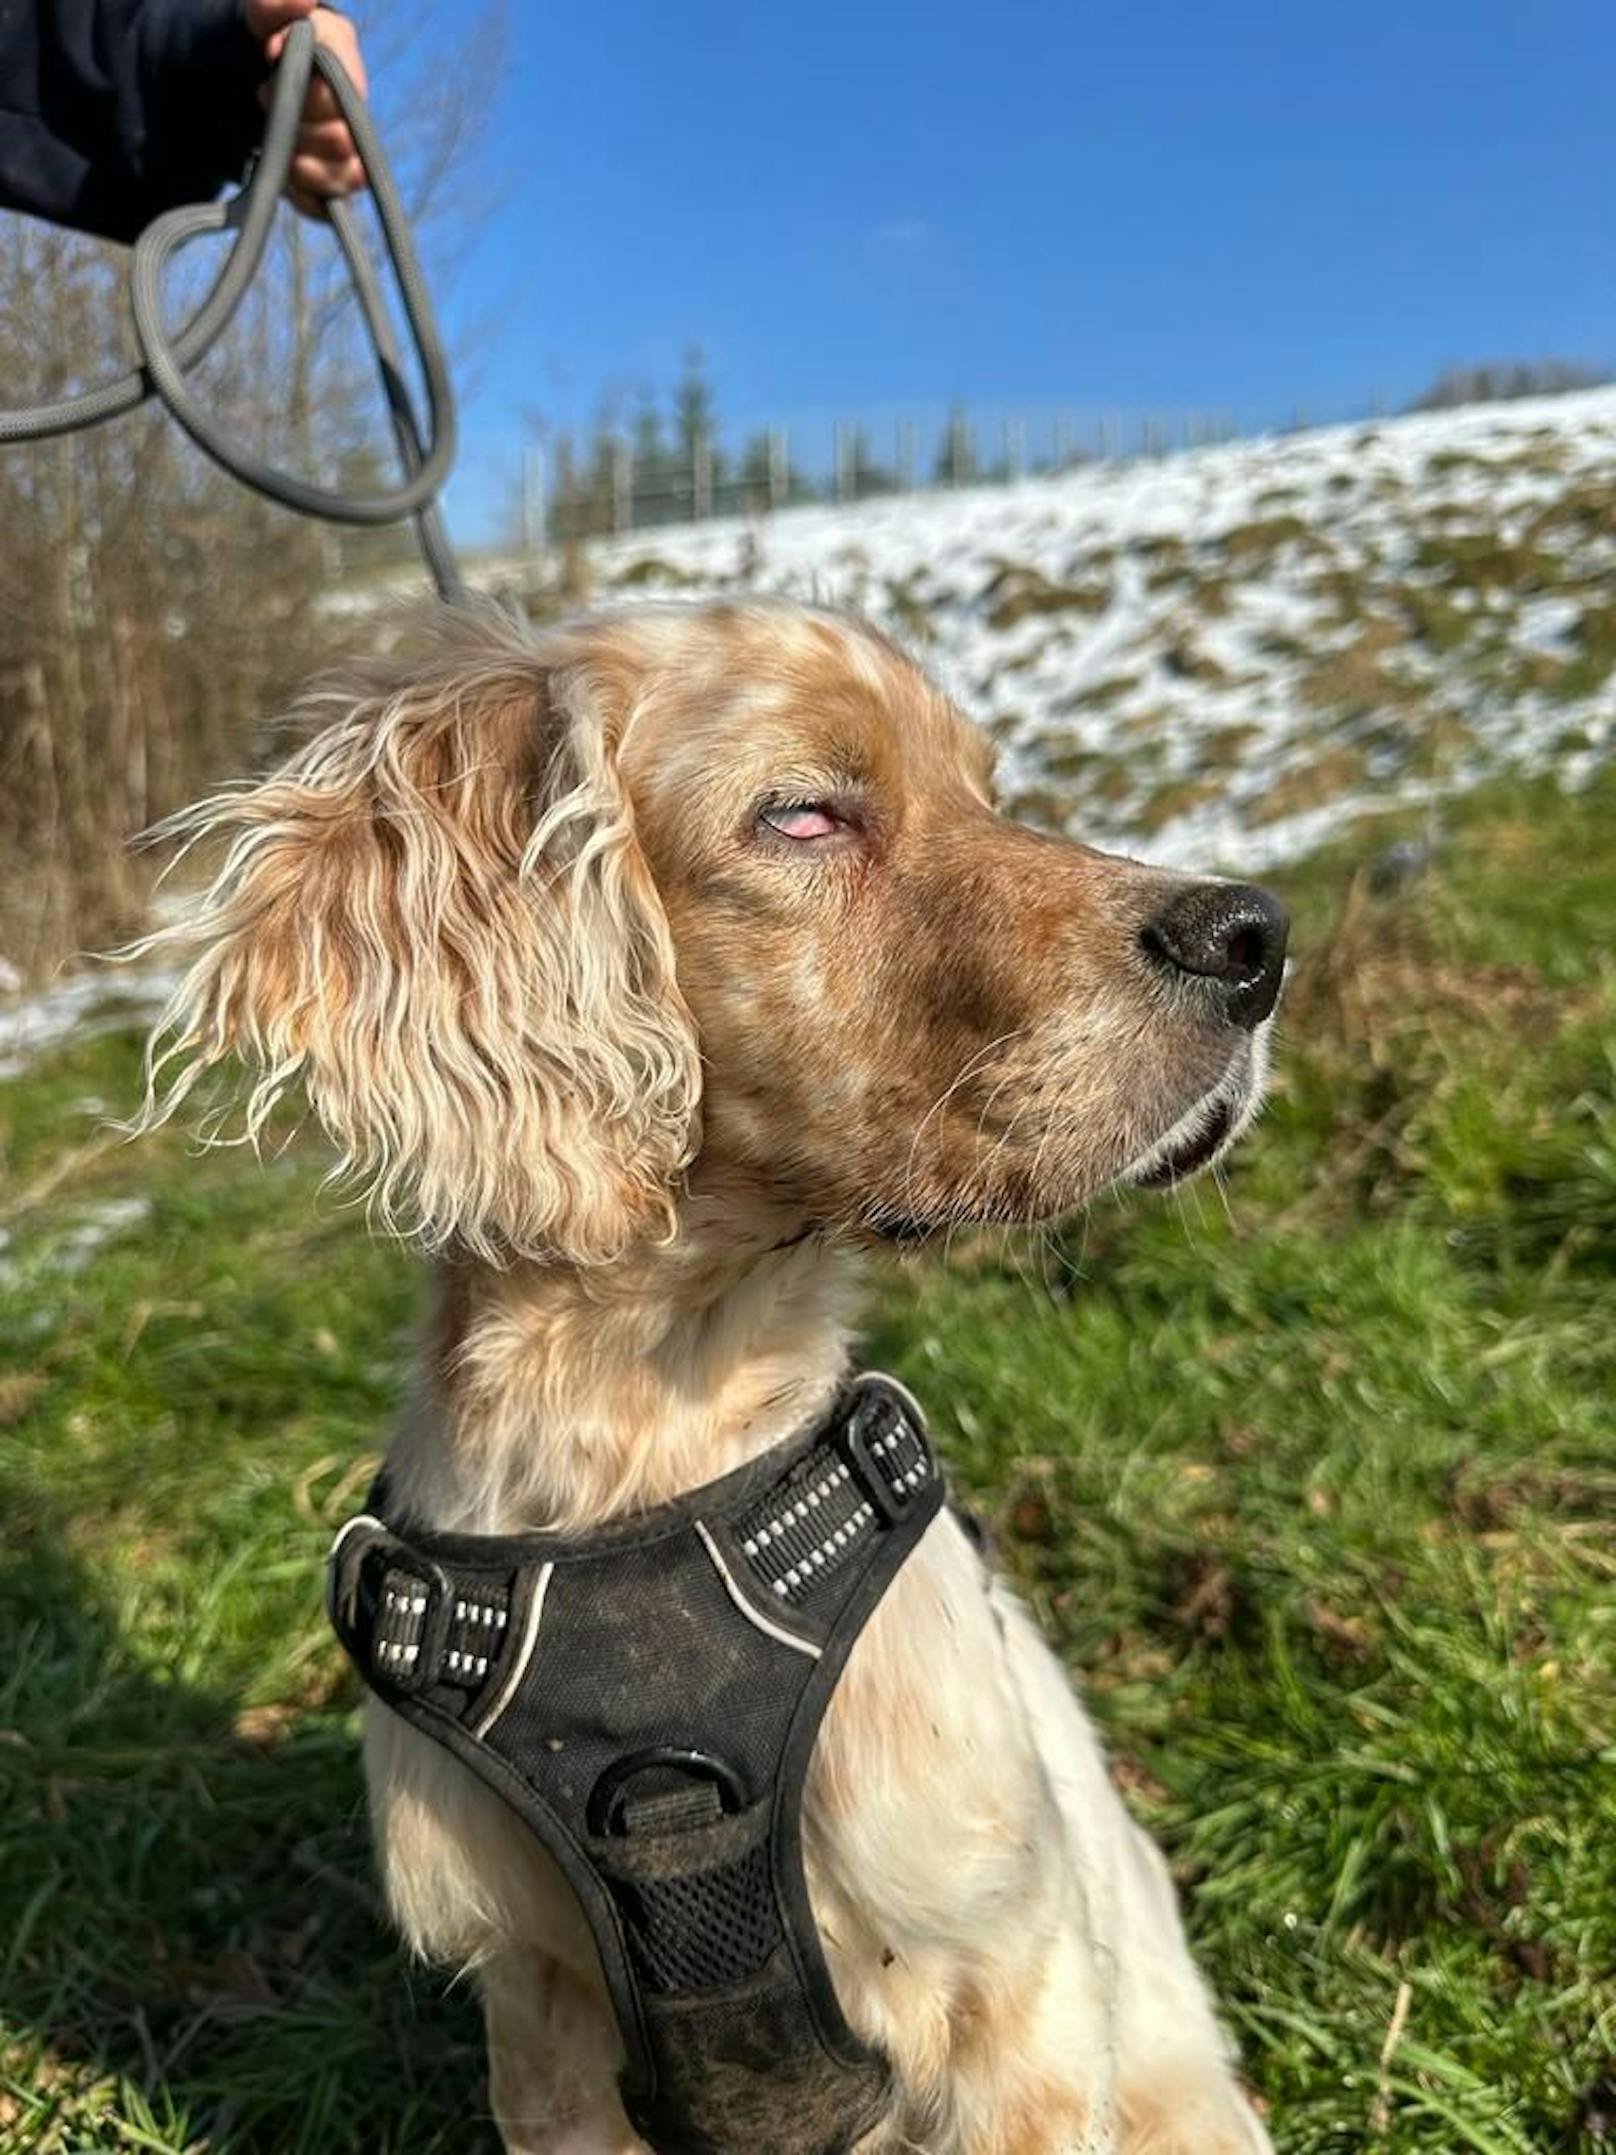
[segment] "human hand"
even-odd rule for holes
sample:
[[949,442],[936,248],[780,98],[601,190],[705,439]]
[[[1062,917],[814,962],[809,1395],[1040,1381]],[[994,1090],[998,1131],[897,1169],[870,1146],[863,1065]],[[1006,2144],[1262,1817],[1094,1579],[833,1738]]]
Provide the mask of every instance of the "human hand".
[[[288,198],[303,215],[323,219],[329,199],[349,195],[365,185],[365,175],[352,138],[330,86],[317,75],[309,85],[287,187]],[[344,16],[311,0],[242,0],[246,26],[270,63],[278,61],[291,26],[302,20],[312,21],[317,40],[336,55],[362,95],[367,89],[367,79],[355,26]],[[259,95],[266,107],[274,90],[271,82]]]

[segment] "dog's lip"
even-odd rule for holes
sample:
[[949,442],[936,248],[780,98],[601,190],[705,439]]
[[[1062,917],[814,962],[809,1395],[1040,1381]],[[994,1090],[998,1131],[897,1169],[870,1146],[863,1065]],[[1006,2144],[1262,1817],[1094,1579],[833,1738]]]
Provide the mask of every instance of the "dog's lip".
[[922,1217],[883,1210],[874,1215],[868,1223],[873,1230],[883,1241],[898,1247],[912,1247],[926,1241],[937,1231],[939,1223]]
[[1138,1187],[1148,1189],[1167,1188],[1191,1175],[1209,1163],[1231,1138],[1236,1118],[1235,1103],[1227,1097],[1214,1096],[1210,1104],[1210,1111],[1202,1127],[1158,1158],[1147,1157],[1147,1163],[1134,1177]]
[[1246,1055],[1237,1055],[1220,1079],[1126,1167],[1118,1180],[1138,1187],[1157,1190],[1172,1187],[1207,1166],[1228,1149],[1249,1123],[1264,1086],[1265,1044],[1259,1039]]

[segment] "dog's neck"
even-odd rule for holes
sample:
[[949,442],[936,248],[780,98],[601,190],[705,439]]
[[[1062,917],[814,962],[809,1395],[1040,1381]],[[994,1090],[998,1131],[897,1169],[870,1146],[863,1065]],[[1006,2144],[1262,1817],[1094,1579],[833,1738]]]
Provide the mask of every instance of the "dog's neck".
[[824,1414],[845,1370],[857,1259],[845,1248],[796,1233],[786,1220],[758,1218],[745,1236],[716,1213],[687,1217],[675,1242],[602,1268],[525,1263],[500,1270],[461,1260],[444,1265],[418,1383],[388,1461],[394,1499],[413,1517],[441,1529],[482,1533],[578,1529],[667,1501],[716,1478]]

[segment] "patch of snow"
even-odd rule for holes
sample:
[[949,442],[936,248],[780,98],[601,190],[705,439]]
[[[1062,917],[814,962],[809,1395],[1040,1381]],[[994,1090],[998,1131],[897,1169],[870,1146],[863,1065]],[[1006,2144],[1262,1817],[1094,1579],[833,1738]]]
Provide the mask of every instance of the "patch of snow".
[[112,973],[100,967],[62,977],[33,995],[18,995],[0,1003],[0,1079],[16,1076],[40,1056],[62,1044],[148,1022],[165,1003],[179,977],[172,970],[131,967]]
[[61,1245],[53,1260],[56,1269],[71,1272],[82,1271],[99,1251],[145,1220],[150,1215],[150,1200],[141,1196],[106,1200],[86,1209]]
[[13,1236],[0,1229],[0,1285],[16,1285],[27,1273],[58,1279],[73,1279],[87,1270],[98,1254],[149,1217],[151,1206],[148,1198],[132,1197],[105,1200],[79,1210],[68,1227],[25,1253],[11,1254],[17,1247]]
[[[1579,622],[1616,582],[1616,538],[1592,519],[1556,521],[1555,508],[1573,487],[1611,487],[1616,464],[1616,389],[1228,443],[1153,461],[1084,467],[1048,478],[635,532],[597,545],[590,560],[605,603],[662,595],[668,604],[751,590],[862,611],[907,645],[947,691],[995,732],[1006,784],[1053,804],[1075,836],[1177,866],[1255,872],[1307,852],[1366,814],[1429,805],[1499,769],[1554,770],[1567,785],[1582,784],[1616,753],[1616,674],[1585,695],[1556,673],[1577,655]],[[96,968],[26,997],[0,958],[0,1079],[84,1032],[149,1022],[175,984],[170,972]],[[1545,591],[1526,576],[1457,573],[1466,547],[1546,550],[1557,564]],[[412,574],[331,600],[375,639],[378,614],[419,580]],[[495,558],[470,565],[475,582],[520,591],[527,565]],[[1045,609],[1002,609],[1005,571],[1044,589]],[[167,919],[188,901],[179,890],[160,898]]]
[[[863,611],[912,648],[946,691],[996,730],[1011,783],[1035,786],[1045,760],[1071,749],[1130,767],[1133,778],[1085,801],[1081,779],[1060,778],[1076,834],[1188,867],[1269,865],[1307,850],[1360,814],[1432,800],[1502,765],[1561,769],[1573,783],[1606,753],[1616,696],[1612,682],[1581,701],[1512,686],[1533,654],[1565,659],[1581,608],[1575,595],[1477,591],[1445,565],[1454,539],[1545,546],[1536,522],[1579,479],[1606,480],[1616,459],[1616,391],[1602,390],[1229,444],[1135,465],[1097,466],[1009,485],[789,510],[752,525],[736,519],[632,533],[599,545],[593,560],[606,599],[630,569],[636,597],[658,591],[644,564],[665,565],[676,603],[745,588]],[[1215,798],[1167,818],[1145,815],[1152,784],[1202,773],[1208,736],[1234,724],[1251,730]],[[1275,780],[1357,744],[1364,784],[1354,784],[1346,757],[1334,800],[1275,816],[1263,799]],[[1009,568],[1065,592],[1104,587],[1098,611],[1078,603],[996,624],[996,578]],[[1408,607],[1427,591],[1470,619],[1489,663],[1414,633]],[[1334,714],[1307,688],[1310,671],[1332,656],[1362,672]],[[1582,586],[1616,567],[1612,542],[1560,533]],[[1431,714],[1449,716],[1467,741],[1434,777],[1418,733]],[[501,563],[479,572],[498,584]]]
[[1570,632],[1581,618],[1582,608],[1578,601],[1558,596],[1546,596],[1527,600],[1517,614],[1514,629],[1514,641],[1523,649],[1557,657],[1566,656]]

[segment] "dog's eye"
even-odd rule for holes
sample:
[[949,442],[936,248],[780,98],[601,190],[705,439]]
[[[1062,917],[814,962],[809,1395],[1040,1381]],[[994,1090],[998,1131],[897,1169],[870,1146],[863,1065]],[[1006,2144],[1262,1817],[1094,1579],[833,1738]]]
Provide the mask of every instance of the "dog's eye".
[[783,802],[766,805],[759,812],[759,822],[783,837],[799,842],[810,843],[837,836],[848,828],[847,820],[828,804],[816,802]]

